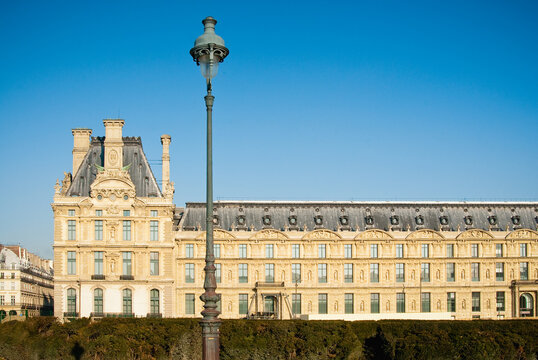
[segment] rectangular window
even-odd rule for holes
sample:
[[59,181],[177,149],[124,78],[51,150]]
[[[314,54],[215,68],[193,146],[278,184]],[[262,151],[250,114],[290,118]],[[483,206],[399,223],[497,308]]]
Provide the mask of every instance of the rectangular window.
[[353,264],[349,263],[345,264],[344,265],[344,282],[347,283],[352,283],[353,281]]
[[448,292],[447,295],[447,312],[456,312],[456,299],[455,292]]
[[431,298],[430,293],[421,293],[421,312],[430,312],[431,310]]
[[520,264],[520,280],[528,280],[528,262],[523,262],[521,263]]
[[70,275],[75,275],[76,273],[76,252],[72,251],[68,251],[67,254],[67,274]]
[[504,263],[496,263],[496,281],[504,281]]
[[292,311],[294,315],[297,315],[302,313],[301,306],[301,294],[297,294],[293,293],[292,296]]
[[446,257],[449,258],[453,258],[454,256],[454,244],[447,244],[446,249]]
[[274,256],[274,245],[272,244],[266,244],[265,249],[265,257],[268,258],[273,258]]
[[221,256],[220,250],[221,248],[220,244],[214,244],[214,257],[216,258],[220,258]]
[[404,263],[396,263],[396,272],[395,270],[396,278],[396,282],[405,282],[405,267]]
[[5,305],[5,295],[0,295],[0,305]]
[[326,244],[319,244],[318,247],[318,257],[321,258],[326,258]]
[[350,244],[345,244],[344,247],[344,257],[347,258],[352,258],[352,245]]
[[95,210],[95,216],[99,216],[98,217],[102,216],[102,210]]
[[239,283],[248,283],[248,264],[244,263],[240,264],[238,264],[239,279]]
[[132,252],[122,252],[123,265],[122,270],[122,274],[125,275],[129,276],[132,275]]
[[185,264],[185,283],[194,283],[195,278],[194,271],[194,264],[190,263],[186,263],[188,264]]
[[193,315],[195,312],[195,294],[185,294],[185,313],[188,315]]
[[131,221],[129,220],[123,220],[123,240],[128,241],[132,240],[131,239]]
[[472,292],[472,311],[475,312],[480,312],[480,292]]
[[318,283],[327,283],[327,264],[318,264]]
[[73,209],[69,209],[68,212],[68,216],[75,216],[75,210]]
[[221,265],[220,263],[216,263],[214,264],[216,269],[215,274],[216,281],[217,283],[221,283]]
[[300,245],[298,244],[292,244],[292,258],[300,258]]
[[240,244],[239,247],[239,258],[247,258],[247,245],[245,244]]
[[496,305],[497,311],[505,311],[505,292],[499,291],[501,292],[496,292]]
[[94,254],[94,274],[97,275],[103,275],[103,252],[101,251],[95,251]]
[[429,244],[422,244],[421,247],[421,254],[422,258],[428,258],[429,256]]
[[76,240],[76,220],[68,220],[68,240]]
[[301,281],[301,264],[294,263],[293,265],[292,263],[292,283],[300,283]]
[[421,281],[424,282],[430,282],[430,264],[428,263],[424,263],[422,264],[421,265]]
[[95,220],[94,226],[95,228],[95,240],[103,240],[103,221],[101,220]]
[[478,244],[471,244],[471,257],[477,258],[479,255],[479,253]]
[[403,248],[403,244],[396,244],[396,258],[403,258],[404,254]]
[[274,281],[274,264],[265,264],[265,281],[269,283],[273,283]]
[[130,216],[130,210],[123,210],[123,216],[126,217]]
[[405,293],[396,293],[396,309],[397,313],[405,313]]
[[378,256],[378,244],[371,244],[370,247],[370,257],[373,258],[377,258]]
[[455,263],[447,263],[446,266],[446,281],[449,282],[454,282],[455,280]]
[[239,294],[239,314],[242,315],[246,315],[248,312],[248,294]]
[[318,313],[321,314],[327,314],[327,295],[326,293],[324,294],[318,294]]
[[354,312],[354,295],[351,293],[346,293],[345,296],[345,314],[353,314]]
[[151,220],[150,223],[150,241],[158,241],[159,239],[159,233],[158,235],[159,229],[159,222],[156,220]]
[[158,211],[156,210],[151,210],[150,212],[150,216],[153,217],[157,217],[158,215]]
[[159,275],[159,253],[157,252],[150,252],[150,275],[155,276]]
[[370,264],[370,282],[375,283],[379,282],[379,264],[375,263],[376,264]]
[[527,244],[525,243],[521,244],[520,245],[520,257],[527,257]]
[[16,298],[13,294],[11,297],[11,305],[15,305],[15,302]]
[[496,244],[496,257],[503,257],[503,244]]
[[370,307],[371,313],[379,313],[380,311],[380,297],[379,293],[372,293],[371,296],[371,302]]
[[186,244],[185,247],[185,257],[188,258],[193,258],[194,256],[194,244]]
[[478,263],[471,263],[471,280],[474,281],[480,281],[480,264]]

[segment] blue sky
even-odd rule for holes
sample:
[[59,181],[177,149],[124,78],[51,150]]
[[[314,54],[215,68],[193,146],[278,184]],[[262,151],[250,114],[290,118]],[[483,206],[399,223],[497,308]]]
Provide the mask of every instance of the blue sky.
[[[176,185],[175,203],[180,207],[187,201],[205,200],[205,134],[204,81],[188,53],[195,38],[203,32],[201,21],[208,14],[218,19],[217,30],[231,51],[214,82],[214,174],[216,199],[285,200],[538,200],[537,174],[538,86],[538,2],[454,1],[447,2],[355,1],[188,2],[102,1],[3,1],[0,5],[0,150],[3,155],[0,243],[18,243],[42,255],[52,257],[53,228],[51,207],[54,182],[72,168],[72,127],[87,127],[104,136],[103,117],[125,118],[124,136],[141,136],[148,159],[157,161],[161,155],[160,134],[171,134],[171,176]],[[154,167],[155,176],[160,179],[161,167]]]

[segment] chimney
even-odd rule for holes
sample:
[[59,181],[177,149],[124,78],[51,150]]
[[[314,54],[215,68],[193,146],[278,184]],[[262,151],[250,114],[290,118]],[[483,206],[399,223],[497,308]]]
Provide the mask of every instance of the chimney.
[[124,119],[104,119],[103,121],[105,128],[105,138],[104,145],[105,149],[104,164],[105,169],[121,169],[123,166],[123,151],[122,128],[124,124]]
[[163,146],[162,159],[162,189],[164,193],[165,188],[168,184],[170,180],[170,159],[169,148],[171,141],[171,136],[166,134],[161,136],[161,142]]
[[92,133],[92,129],[81,128],[71,129],[74,137],[73,158],[73,164],[72,175],[75,175],[90,147],[90,136]]

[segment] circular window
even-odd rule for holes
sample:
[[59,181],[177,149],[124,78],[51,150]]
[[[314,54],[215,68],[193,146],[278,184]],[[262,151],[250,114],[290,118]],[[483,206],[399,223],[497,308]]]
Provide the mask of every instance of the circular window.
[[392,225],[397,225],[399,224],[399,220],[398,216],[391,216],[390,221]]
[[269,225],[271,224],[271,220],[270,216],[265,216],[264,215],[263,220],[264,225]]
[[243,225],[245,224],[245,217],[243,216],[238,216],[237,220],[238,224],[242,226]]
[[374,220],[372,216],[370,215],[368,216],[366,216],[365,219],[365,223],[368,225],[372,225],[374,224]]
[[123,199],[126,200],[128,200],[128,196],[126,195],[124,195]]
[[424,220],[423,216],[417,216],[416,218],[415,216],[415,221],[417,225],[422,225],[424,224]]
[[440,220],[440,224],[443,225],[448,225],[448,217],[444,216],[442,216],[438,219]]
[[489,224],[491,225],[495,225],[497,224],[497,220],[496,216],[489,216],[488,219]]
[[289,224],[293,226],[297,224],[297,220],[295,216],[291,216],[290,218],[289,216]]
[[98,200],[102,200],[102,195],[98,195],[97,198]]
[[342,216],[341,218],[340,216],[340,221],[341,225],[345,226],[348,225],[348,217],[346,216]]
[[514,225],[520,225],[520,216],[516,216],[518,215],[512,217],[512,221]]
[[466,216],[464,219],[465,224],[469,226],[473,224],[473,220],[471,216]]
[[316,226],[317,225],[321,225],[323,222],[323,218],[321,216],[317,216],[315,219]]

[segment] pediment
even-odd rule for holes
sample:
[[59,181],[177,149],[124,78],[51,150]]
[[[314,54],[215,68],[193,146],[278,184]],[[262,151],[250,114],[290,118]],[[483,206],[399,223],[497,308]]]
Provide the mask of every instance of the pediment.
[[90,187],[90,197],[96,197],[100,196],[105,197],[109,197],[113,195],[117,197],[122,197],[126,195],[130,197],[135,197],[136,193],[135,186],[131,180],[128,171],[124,170],[105,170],[99,172],[96,178]]
[[538,232],[528,229],[520,229],[513,231],[506,236],[506,239],[514,240],[519,239],[521,239],[538,240]]
[[388,233],[382,230],[374,229],[370,230],[367,230],[357,235],[354,239],[357,240],[389,240],[394,238]]
[[304,235],[302,239],[305,240],[337,240],[341,239],[341,236],[334,232],[326,229],[318,229],[320,230],[315,230]]
[[478,239],[487,240],[495,238],[490,234],[490,233],[480,229],[472,229],[465,231],[460,234],[456,237],[456,240],[469,240]]
[[283,241],[289,239],[285,234],[277,230],[270,229],[267,229],[256,232],[251,238],[250,236],[250,240],[279,240]]
[[406,238],[406,240],[441,240],[446,239],[439,232],[429,229],[423,229],[412,232]]

